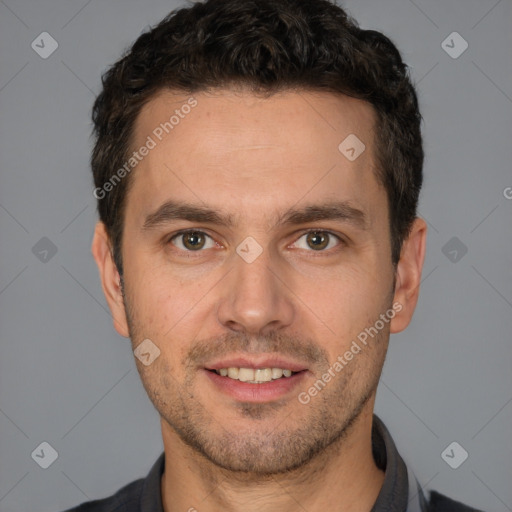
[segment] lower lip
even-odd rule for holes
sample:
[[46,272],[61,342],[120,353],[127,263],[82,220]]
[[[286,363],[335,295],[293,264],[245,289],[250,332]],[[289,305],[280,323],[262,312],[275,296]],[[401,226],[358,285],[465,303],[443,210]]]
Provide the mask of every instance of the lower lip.
[[222,392],[234,398],[239,401],[250,402],[269,402],[283,397],[287,395],[305,379],[307,371],[298,372],[289,377],[284,377],[260,384],[255,384],[241,381],[221,376],[214,371],[202,370],[214,385]]

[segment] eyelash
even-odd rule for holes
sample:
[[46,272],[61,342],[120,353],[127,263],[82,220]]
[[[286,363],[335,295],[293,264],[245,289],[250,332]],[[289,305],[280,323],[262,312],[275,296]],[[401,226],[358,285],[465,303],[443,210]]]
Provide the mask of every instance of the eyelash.
[[[307,252],[316,253],[330,253],[334,249],[340,245],[346,245],[346,242],[338,235],[330,231],[316,228],[312,228],[305,231],[301,234],[297,240],[299,240],[310,233],[315,233],[326,234],[337,239],[338,243],[336,247],[330,249],[324,250],[315,251],[312,249]],[[182,230],[174,234],[169,238],[168,237],[167,243],[172,243],[173,240],[181,236],[192,233],[198,233],[207,237],[213,240],[213,238],[205,232],[197,229],[185,229],[187,230]],[[196,251],[189,250],[185,250],[177,248],[178,251],[185,252],[189,254],[205,252],[203,248]]]

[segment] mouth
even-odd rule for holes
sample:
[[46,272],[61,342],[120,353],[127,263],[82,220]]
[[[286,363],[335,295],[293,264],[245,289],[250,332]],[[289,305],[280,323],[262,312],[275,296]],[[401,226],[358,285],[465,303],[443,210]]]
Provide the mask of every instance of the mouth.
[[223,377],[253,384],[261,384],[279,379],[289,378],[298,373],[300,373],[287,368],[286,369],[274,367],[260,368],[230,367],[225,368],[208,370]]
[[228,395],[238,401],[253,402],[268,402],[285,397],[305,379],[309,371],[303,364],[278,358],[267,358],[257,361],[244,358],[237,358],[216,362],[206,366],[203,371],[214,386],[216,390]]

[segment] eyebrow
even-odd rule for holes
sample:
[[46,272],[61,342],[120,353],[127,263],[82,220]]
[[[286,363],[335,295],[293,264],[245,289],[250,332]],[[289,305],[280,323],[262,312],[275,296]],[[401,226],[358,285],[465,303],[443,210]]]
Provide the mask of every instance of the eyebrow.
[[[324,220],[336,220],[346,222],[360,229],[367,229],[367,217],[363,211],[351,205],[347,200],[320,204],[312,204],[299,208],[291,208],[279,216],[273,227],[304,224]],[[146,217],[142,230],[147,231],[177,220],[183,220],[200,223],[208,223],[231,228],[237,227],[237,223],[234,216],[230,214],[226,214],[205,206],[171,200],[164,203]]]

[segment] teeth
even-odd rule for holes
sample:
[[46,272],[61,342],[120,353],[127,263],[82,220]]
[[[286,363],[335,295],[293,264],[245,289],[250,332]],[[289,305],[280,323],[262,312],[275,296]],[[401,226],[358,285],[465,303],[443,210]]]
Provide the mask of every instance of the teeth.
[[254,373],[255,373],[253,369],[244,368],[240,368],[238,372],[238,380],[239,380],[243,382],[250,381],[254,380]]
[[266,368],[262,369],[256,369],[254,372],[254,379],[252,380],[263,382],[268,382],[272,380],[272,370],[269,368]]
[[233,379],[238,379],[239,374],[239,370],[238,368],[230,367],[229,369],[228,367],[228,372],[227,376]]
[[260,369],[244,368],[231,367],[229,368],[224,368],[216,370],[216,373],[222,376],[227,377],[244,382],[253,383],[262,383],[267,382],[284,377],[291,377],[293,372],[289,369],[273,368],[258,368]]
[[281,378],[283,375],[283,370],[279,368],[272,368],[271,373],[272,378],[275,379]]

